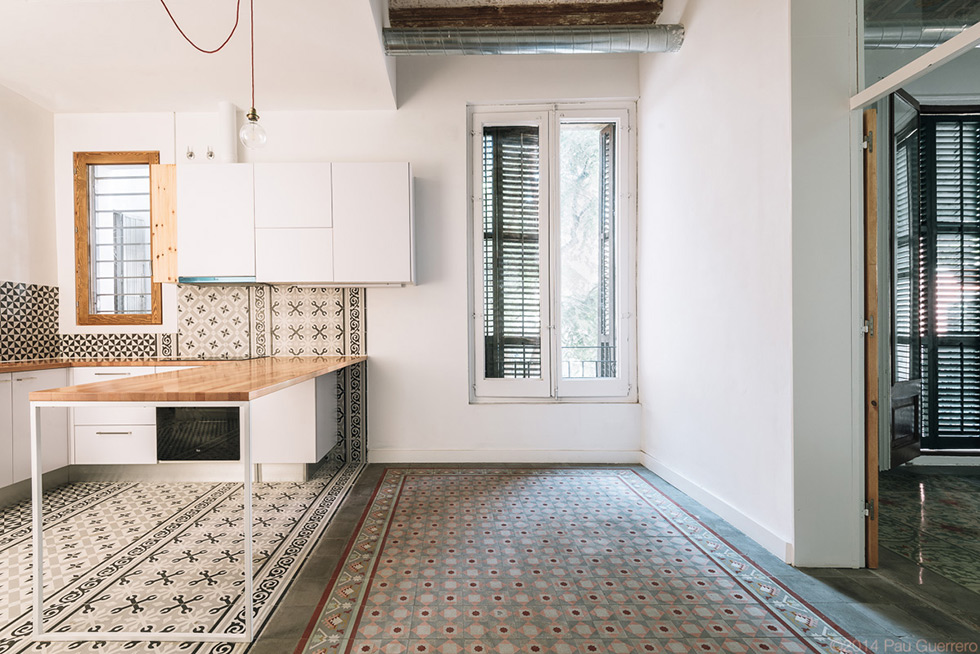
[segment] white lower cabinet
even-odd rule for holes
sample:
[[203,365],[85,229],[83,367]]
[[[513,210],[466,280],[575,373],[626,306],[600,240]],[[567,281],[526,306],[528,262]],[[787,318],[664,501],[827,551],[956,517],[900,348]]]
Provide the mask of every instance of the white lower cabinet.
[[13,415],[11,386],[12,382],[12,375],[8,373],[0,374],[0,488],[13,483],[13,440],[12,423]]
[[[29,394],[34,391],[68,386],[68,369],[60,368],[11,374],[11,407],[12,445],[11,452],[12,474],[11,483],[31,478],[31,414]],[[69,461],[68,432],[68,410],[63,408],[46,408],[41,411],[41,431],[42,471],[47,472],[66,466]],[[0,395],[4,392],[0,387]]]
[[337,373],[329,373],[256,399],[251,402],[250,417],[252,432],[252,462],[265,464],[288,463],[316,463],[337,443]]
[[[73,445],[71,463],[76,464],[131,464],[156,463],[156,408],[121,404],[116,406],[74,407],[73,412]],[[154,374],[158,369],[152,366],[105,366],[73,368],[73,384],[78,385]]]
[[151,464],[157,462],[156,438],[156,424],[136,425],[75,425],[74,432],[74,464]]

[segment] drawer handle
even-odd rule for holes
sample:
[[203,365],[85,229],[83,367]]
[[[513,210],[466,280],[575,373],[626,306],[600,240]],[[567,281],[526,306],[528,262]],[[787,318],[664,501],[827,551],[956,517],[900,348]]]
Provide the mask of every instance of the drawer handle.
[[99,435],[132,435],[133,431],[97,431],[96,434]]
[[16,381],[26,381],[35,380],[38,378],[34,377],[23,377],[21,378],[16,378]]
[[6,380],[0,380],[0,383],[9,383],[12,381],[8,379],[4,379]]
[[130,376],[132,373],[124,372],[97,372],[93,374],[96,376]]

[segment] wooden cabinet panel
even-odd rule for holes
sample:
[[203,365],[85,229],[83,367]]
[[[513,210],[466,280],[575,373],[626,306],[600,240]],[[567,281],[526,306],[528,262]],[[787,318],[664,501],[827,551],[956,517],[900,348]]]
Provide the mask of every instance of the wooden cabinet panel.
[[333,229],[256,229],[256,279],[261,282],[282,282],[305,283],[332,282],[334,278],[333,265]]
[[256,229],[269,228],[328,228],[332,226],[331,163],[255,163],[254,167],[255,193],[255,225]]
[[[64,387],[68,380],[67,369],[50,369],[13,374],[12,405],[13,409],[12,430],[13,439],[12,444],[13,483],[17,482],[31,477],[31,413],[29,395],[32,391]],[[41,411],[42,471],[46,472],[68,465],[68,408],[46,408]]]
[[181,277],[251,277],[255,275],[254,249],[254,203],[253,172],[251,164],[211,164],[207,165],[181,165],[177,167],[177,212],[178,272]]
[[13,482],[13,440],[12,423],[13,419],[12,396],[12,374],[0,374],[0,487],[7,486]]
[[414,283],[412,195],[412,181],[410,165],[406,163],[334,163],[332,171],[334,242],[334,280],[338,283]]

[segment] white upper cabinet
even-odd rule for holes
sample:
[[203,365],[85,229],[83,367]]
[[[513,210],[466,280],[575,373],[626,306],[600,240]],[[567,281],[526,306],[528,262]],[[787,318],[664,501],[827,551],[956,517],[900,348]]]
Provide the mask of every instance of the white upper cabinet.
[[255,191],[255,225],[256,229],[267,228],[328,228],[332,226],[331,179],[331,163],[256,163],[254,167]]
[[248,164],[177,165],[177,211],[178,273],[180,277],[254,277],[255,270],[253,166]]
[[333,263],[333,230],[328,228],[283,228],[279,229],[256,229],[256,277],[258,282],[283,283],[305,283],[334,282]]
[[333,281],[333,242],[331,188],[331,163],[256,163],[255,168],[256,281],[266,282],[316,283]]
[[177,265],[179,277],[253,278],[261,283],[325,283],[349,286],[414,283],[412,177],[409,163],[259,163],[255,164],[214,164],[177,167]]
[[337,283],[354,284],[414,283],[412,175],[409,163],[333,163],[334,278]]

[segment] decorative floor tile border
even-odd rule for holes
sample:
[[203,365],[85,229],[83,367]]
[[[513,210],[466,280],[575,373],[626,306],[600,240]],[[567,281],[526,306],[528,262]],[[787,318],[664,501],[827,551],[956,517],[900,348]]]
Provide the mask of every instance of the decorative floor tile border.
[[[296,651],[308,654],[359,653],[506,652],[722,651],[851,653],[869,651],[634,471],[625,469],[386,469]],[[558,530],[546,506],[520,511],[503,524],[498,520],[510,509],[500,496],[477,502],[454,502],[453,480],[523,481],[529,487],[577,482],[595,489],[602,484],[620,495],[604,509],[590,509],[579,521],[604,527],[590,533],[580,523]],[[456,550],[483,539],[492,552],[515,537],[499,539],[496,534],[534,534],[524,543],[554,543],[552,559],[540,559],[534,554],[507,559],[469,547],[470,559],[457,558]],[[475,609],[464,615],[455,608],[431,609],[425,596],[458,581],[467,582],[440,598],[444,604],[465,606],[467,587],[471,589]],[[626,608],[615,618],[601,615],[593,605],[616,597]],[[572,611],[561,617],[540,609],[552,602]],[[676,558],[678,570],[668,561],[654,561],[662,552],[684,552]],[[598,534],[615,533],[622,536],[602,550]],[[729,604],[718,611],[711,606],[712,590]],[[584,563],[578,553],[579,543],[596,555]],[[463,634],[445,620],[459,618],[468,631]],[[707,604],[693,609],[673,605],[673,601]],[[595,503],[588,494],[576,507]],[[642,619],[631,616],[633,611],[650,611]],[[650,634],[650,624],[663,625],[660,632]],[[686,593],[684,577],[695,579]],[[588,621],[574,613],[588,610]],[[497,594],[480,595],[487,587]],[[432,511],[426,523],[425,506]]]

